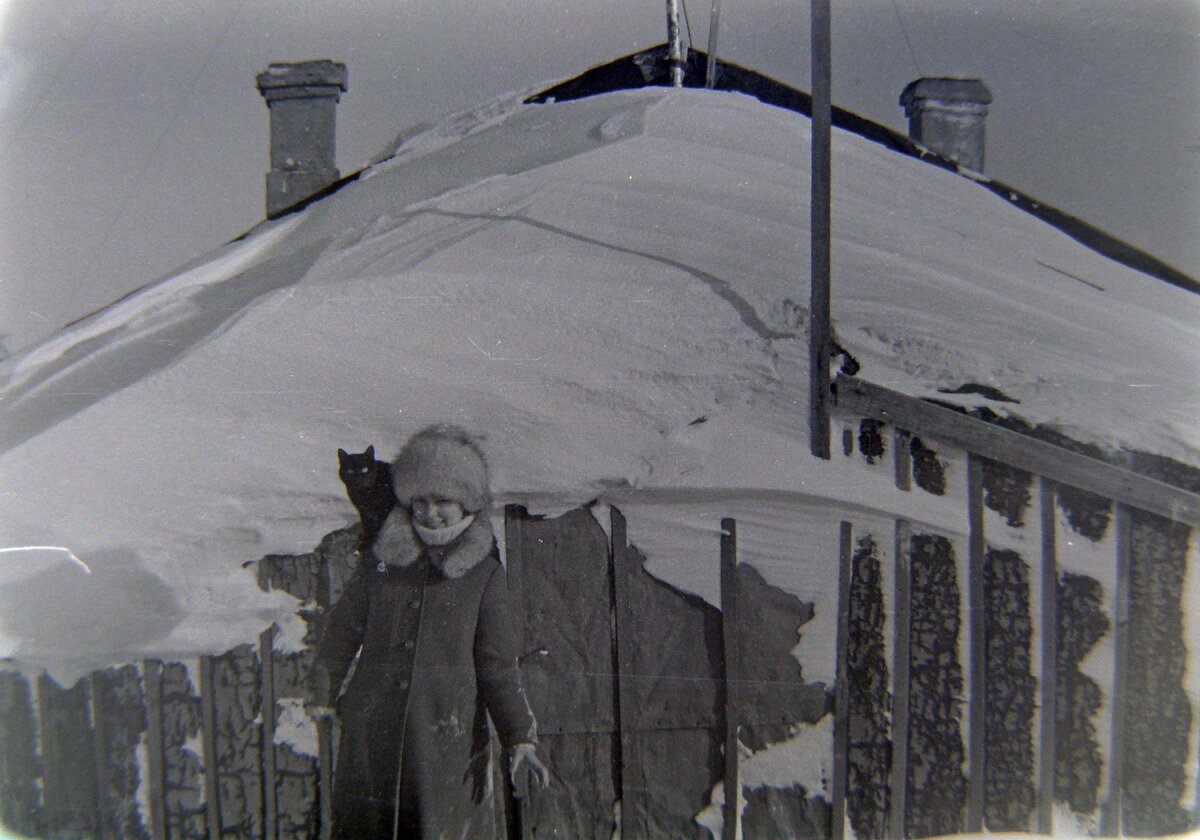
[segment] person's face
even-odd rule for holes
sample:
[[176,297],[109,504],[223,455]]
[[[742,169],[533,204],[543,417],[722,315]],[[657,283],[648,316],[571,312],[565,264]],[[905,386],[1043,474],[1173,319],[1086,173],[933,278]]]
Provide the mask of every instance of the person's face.
[[421,526],[432,530],[444,528],[458,524],[465,516],[465,511],[462,505],[457,501],[438,497],[416,497],[411,500],[412,515],[414,520]]

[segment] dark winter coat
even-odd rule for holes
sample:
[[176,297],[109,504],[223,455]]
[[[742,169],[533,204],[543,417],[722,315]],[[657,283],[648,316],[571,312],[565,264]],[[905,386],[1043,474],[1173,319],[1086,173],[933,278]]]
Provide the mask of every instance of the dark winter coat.
[[482,838],[495,836],[497,827],[489,784],[487,711],[504,747],[536,740],[535,723],[523,690],[518,669],[519,627],[488,520],[481,514],[456,540],[442,548],[421,547],[413,537],[406,510],[398,507],[385,525],[371,558],[360,566],[329,613],[317,655],[318,691],[327,692],[324,702],[331,702],[361,644],[361,654],[349,683],[337,704],[342,729],[334,781],[334,838]]

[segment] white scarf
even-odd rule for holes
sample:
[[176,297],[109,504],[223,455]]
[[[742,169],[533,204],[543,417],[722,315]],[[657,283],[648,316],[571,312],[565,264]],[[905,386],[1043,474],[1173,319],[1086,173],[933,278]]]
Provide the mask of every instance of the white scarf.
[[456,524],[437,529],[431,529],[424,527],[415,521],[412,522],[412,527],[422,542],[428,546],[446,546],[460,535],[471,525],[475,518],[475,513],[465,517]]

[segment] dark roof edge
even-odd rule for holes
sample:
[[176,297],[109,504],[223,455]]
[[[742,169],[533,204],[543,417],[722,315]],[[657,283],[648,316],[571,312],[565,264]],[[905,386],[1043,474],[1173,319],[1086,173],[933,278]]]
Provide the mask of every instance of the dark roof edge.
[[[1195,294],[1200,294],[1200,282],[1156,257],[1081,219],[1049,205],[1012,186],[972,174],[972,179],[1020,209],[1056,228],[1086,247],[1123,265]],[[527,98],[526,103],[540,103],[575,99],[614,91],[668,85],[670,68],[667,44],[662,44],[613,60]],[[751,69],[717,60],[714,89],[746,93],[765,103],[797,112],[812,117],[812,96]],[[833,106],[832,124],[898,152],[955,172],[961,171],[953,161],[919,145],[905,135],[840,107]],[[706,53],[690,49],[685,68],[684,87],[705,88]]]

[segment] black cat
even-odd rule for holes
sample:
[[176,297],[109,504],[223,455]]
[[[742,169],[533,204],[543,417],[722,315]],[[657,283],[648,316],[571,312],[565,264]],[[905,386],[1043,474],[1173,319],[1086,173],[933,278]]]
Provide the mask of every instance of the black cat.
[[376,459],[373,444],[364,453],[352,454],[338,448],[339,475],[346,488],[349,499],[359,511],[363,530],[363,545],[368,546],[373,542],[386,518],[396,503],[392,481],[391,464]]

